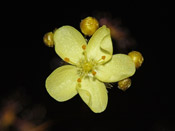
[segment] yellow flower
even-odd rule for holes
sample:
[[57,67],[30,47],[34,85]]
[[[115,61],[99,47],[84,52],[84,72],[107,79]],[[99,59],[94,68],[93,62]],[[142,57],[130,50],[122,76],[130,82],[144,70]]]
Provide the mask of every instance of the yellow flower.
[[88,43],[88,45],[86,41],[79,31],[74,28],[70,26],[63,26],[56,30],[53,37],[55,46],[56,53],[65,61],[71,65],[65,65],[58,68],[51,73],[46,80],[46,88],[49,94],[55,99],[60,102],[66,101],[74,97],[78,92],[82,99],[89,107],[93,112],[98,113],[102,112],[106,109],[108,101],[108,97],[106,88],[104,82],[116,82],[131,76],[135,73],[135,67],[134,63],[131,58],[127,55],[123,54],[119,54],[113,55],[113,48],[110,34],[110,30],[105,26],[103,26],[96,31],[91,38]]

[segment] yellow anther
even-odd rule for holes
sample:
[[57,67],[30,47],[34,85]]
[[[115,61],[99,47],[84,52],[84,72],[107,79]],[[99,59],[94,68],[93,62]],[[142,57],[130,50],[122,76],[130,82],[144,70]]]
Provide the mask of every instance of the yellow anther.
[[65,62],[70,62],[70,59],[66,57],[64,59]]
[[97,75],[96,74],[96,72],[94,71],[92,71],[93,76]]
[[78,78],[77,81],[78,82],[80,83],[81,82],[81,78]]
[[43,38],[43,40],[46,46],[47,45],[49,47],[53,47],[54,45],[53,37],[53,33],[51,32],[49,32],[45,34]]
[[84,51],[86,49],[86,45],[83,45],[82,48]]
[[80,24],[80,28],[84,35],[90,36],[94,34],[97,29],[98,29],[99,25],[98,21],[94,18],[92,17],[86,17],[86,18],[82,20]]
[[102,56],[101,59],[105,60],[106,56]]

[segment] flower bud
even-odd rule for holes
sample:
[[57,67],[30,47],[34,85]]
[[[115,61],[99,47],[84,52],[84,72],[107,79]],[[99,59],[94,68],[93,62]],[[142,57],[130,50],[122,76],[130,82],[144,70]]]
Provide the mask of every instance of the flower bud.
[[137,51],[131,51],[128,55],[131,57],[135,64],[135,67],[138,68],[141,66],[144,60],[144,59],[141,53]]
[[99,28],[99,24],[97,20],[95,18],[91,17],[86,17],[86,18],[82,20],[80,24],[80,28],[83,34],[89,36],[93,35],[98,28]]
[[122,90],[122,91],[126,91],[131,85],[131,79],[129,78],[125,78],[127,79],[124,79],[118,82],[118,88]]
[[53,37],[53,33],[51,32],[49,32],[45,34],[43,38],[43,40],[46,46],[51,47],[55,46],[54,45]]

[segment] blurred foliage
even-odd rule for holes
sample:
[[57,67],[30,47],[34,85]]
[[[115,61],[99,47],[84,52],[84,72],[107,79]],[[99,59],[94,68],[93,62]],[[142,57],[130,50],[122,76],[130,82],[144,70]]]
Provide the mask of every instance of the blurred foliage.
[[35,104],[37,103],[31,105],[30,98],[27,96],[25,96],[25,93],[20,90],[17,91],[12,94],[14,95],[9,95],[8,98],[4,98],[3,102],[2,100],[2,105],[0,109],[0,131],[16,131],[14,130],[21,131],[44,131],[48,130],[49,125],[50,127],[51,121],[46,120],[45,122],[46,109],[43,105],[39,104]]

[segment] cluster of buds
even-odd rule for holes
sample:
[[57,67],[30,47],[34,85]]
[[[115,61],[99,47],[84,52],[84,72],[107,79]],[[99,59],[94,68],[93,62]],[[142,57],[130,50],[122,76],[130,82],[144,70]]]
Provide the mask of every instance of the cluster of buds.
[[[141,53],[137,51],[132,51],[128,53],[128,56],[130,56],[134,63],[137,70],[140,66],[141,68],[142,62],[143,64],[144,59]],[[124,91],[126,91],[131,85],[131,79],[129,78],[127,78],[118,82],[118,88]]]
[[[80,24],[80,28],[82,33],[86,36],[92,36],[99,27],[99,23],[97,19],[93,17],[87,17],[81,21]],[[132,51],[128,53],[128,57],[129,55],[135,64],[136,69],[139,69],[137,68],[141,67],[142,63],[143,63],[144,59],[141,53],[137,51]],[[43,40],[46,46],[50,47],[54,47],[53,34],[53,32],[49,32],[44,35]],[[131,85],[131,79],[129,78],[125,78],[127,79],[124,79],[118,82],[118,88],[124,91],[126,91]]]

